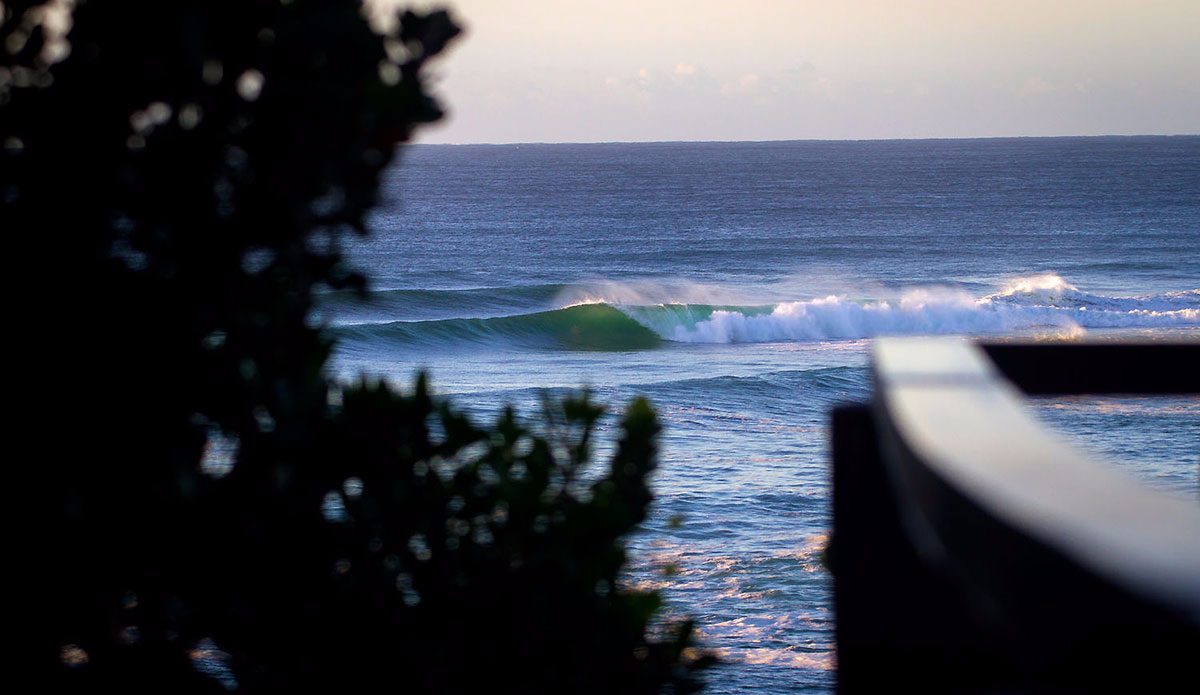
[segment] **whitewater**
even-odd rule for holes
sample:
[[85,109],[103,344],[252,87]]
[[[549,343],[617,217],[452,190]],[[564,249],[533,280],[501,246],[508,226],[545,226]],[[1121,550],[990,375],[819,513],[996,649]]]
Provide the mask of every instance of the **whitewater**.
[[[652,516],[629,541],[633,553],[626,585],[663,590],[669,614],[694,616],[704,643],[723,658],[710,679],[709,693],[833,692],[835,662],[830,578],[821,561],[830,523],[828,419],[832,406],[870,398],[870,340],[883,335],[965,335],[996,340],[1200,340],[1200,136],[845,142],[709,143],[409,147],[384,184],[384,203],[369,223],[370,236],[348,250],[355,265],[373,280],[365,300],[348,293],[323,294],[312,320],[336,342],[330,370],[341,379],[375,374],[405,388],[423,370],[437,393],[477,419],[493,418],[508,403],[532,419],[545,399],[585,387],[610,408],[599,435],[607,442],[622,406],[635,396],[649,397],[664,425]],[[1194,398],[1077,398],[1034,401],[1033,414],[1142,484],[1200,501],[1200,402]]]
[[[406,343],[451,348],[470,343],[494,347],[500,344],[525,344],[580,349],[616,350],[658,346],[659,340],[692,343],[750,343],[868,338],[885,335],[1005,334],[1034,332],[1042,336],[1079,337],[1089,329],[1137,328],[1141,329],[1200,328],[1200,290],[1132,297],[1104,296],[1081,291],[1055,274],[1018,279],[996,293],[979,297],[948,288],[914,288],[892,299],[853,299],[845,295],[831,295],[817,299],[741,305],[667,301],[645,304],[646,289],[613,285],[600,291],[583,288],[558,288],[559,300],[547,302],[559,308],[540,309],[536,300],[524,308],[515,303],[506,287],[488,293],[479,289],[425,293],[426,308],[440,301],[448,310],[475,305],[477,315],[427,320],[370,320],[345,316],[333,319],[341,335],[386,341],[396,349]],[[688,294],[718,297],[729,293],[693,290]],[[513,313],[489,313],[486,309],[506,305]],[[666,296],[671,290],[661,287],[654,294]],[[526,295],[535,298],[546,293],[527,291]],[[580,294],[585,300],[561,299]]]

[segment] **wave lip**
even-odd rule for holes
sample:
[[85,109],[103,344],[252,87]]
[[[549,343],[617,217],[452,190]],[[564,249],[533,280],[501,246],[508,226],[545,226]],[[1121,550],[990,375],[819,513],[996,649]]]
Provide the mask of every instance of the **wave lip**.
[[393,323],[399,321],[425,321],[454,318],[493,318],[555,309],[562,305],[556,299],[568,286],[555,284],[449,289],[386,289],[369,291],[365,298],[352,291],[337,291],[318,295],[316,299],[316,322],[338,326]]

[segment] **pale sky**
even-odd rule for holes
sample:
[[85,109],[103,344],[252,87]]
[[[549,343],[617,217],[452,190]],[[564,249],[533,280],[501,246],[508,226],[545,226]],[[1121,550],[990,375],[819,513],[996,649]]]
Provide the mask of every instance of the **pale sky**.
[[451,114],[442,124],[419,131],[418,143],[831,139],[1200,133],[1200,0],[725,0],[460,0],[419,6],[447,6],[467,31],[434,66],[435,90]]

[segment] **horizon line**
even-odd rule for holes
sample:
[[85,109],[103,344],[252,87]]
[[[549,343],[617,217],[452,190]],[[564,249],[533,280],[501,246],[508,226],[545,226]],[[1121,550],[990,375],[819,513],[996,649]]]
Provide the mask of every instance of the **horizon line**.
[[1153,133],[1107,134],[1041,135],[940,136],[917,137],[839,138],[792,138],[735,140],[721,139],[695,140],[610,140],[516,141],[428,142],[421,142],[416,138],[398,144],[406,146],[493,146],[522,145],[614,145],[618,144],[639,145],[664,144],[753,144],[811,142],[888,142],[911,141],[981,140],[1065,139],[1104,138],[1151,138],[1200,137],[1200,132],[1194,133]]

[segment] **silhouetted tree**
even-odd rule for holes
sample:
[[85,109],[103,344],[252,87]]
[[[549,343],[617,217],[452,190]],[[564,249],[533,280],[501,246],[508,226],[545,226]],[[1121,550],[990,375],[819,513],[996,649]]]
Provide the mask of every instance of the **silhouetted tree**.
[[698,687],[693,674],[712,660],[692,653],[688,624],[656,639],[646,633],[659,597],[616,586],[625,556],[620,538],[644,518],[650,497],[645,478],[654,466],[656,419],[644,401],[630,405],[610,471],[593,484],[582,483],[592,428],[602,411],[583,397],[546,408],[550,435],[534,436],[508,412],[491,428],[479,428],[427,394],[421,381],[407,397],[379,383],[333,385],[322,371],[331,345],[309,318],[315,289],[364,287],[339,250],[345,234],[364,233],[363,215],[375,203],[380,174],[415,127],[442,114],[422,83],[422,67],[460,31],[445,12],[403,13],[381,34],[371,28],[354,0],[79,0],[66,38],[45,32],[46,2],[3,0],[0,29],[0,224],[10,248],[11,314],[17,438],[27,445],[9,480],[25,499],[13,555],[29,620],[19,636],[21,665],[41,686],[159,692],[287,689],[542,692],[645,692]]

